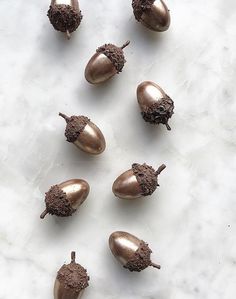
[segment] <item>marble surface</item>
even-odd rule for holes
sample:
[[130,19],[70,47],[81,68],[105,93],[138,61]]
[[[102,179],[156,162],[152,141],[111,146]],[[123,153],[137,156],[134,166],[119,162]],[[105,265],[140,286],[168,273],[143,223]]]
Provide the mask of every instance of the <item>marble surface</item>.
[[[236,127],[235,123],[236,29],[236,4],[234,0],[195,1],[191,0],[169,0],[168,5],[171,11],[172,23],[169,31],[162,34],[152,33],[136,22],[132,14],[131,1],[80,0],[84,18],[81,26],[69,41],[53,30],[46,16],[49,1],[2,0],[0,14],[0,62],[1,68],[0,107],[1,111],[0,126],[1,133],[0,152],[1,187],[0,248],[0,299],[20,298],[25,299],[53,298],[52,290],[57,269],[65,262],[69,262],[71,249],[77,251],[78,261],[87,268],[91,277],[90,286],[82,298],[111,299],[234,299],[236,291],[236,198],[235,175]],[[111,185],[116,176],[128,168],[134,162],[146,162],[156,167],[166,162],[167,168],[160,177],[160,189],[149,198],[131,202],[116,200],[111,191]],[[153,260],[160,263],[163,268],[159,271],[151,268],[139,273],[131,273],[123,269],[110,254],[107,242],[109,234],[115,230],[126,230],[147,241],[153,250]],[[58,183],[71,178],[84,178],[91,184],[91,192],[89,198],[72,218],[60,219],[48,216],[42,221],[39,216],[44,207],[44,194],[52,184]],[[86,63],[97,47],[108,41],[122,45],[129,38],[132,44],[125,50],[127,63],[122,74],[103,86],[95,87],[86,83],[83,73]],[[164,126],[154,127],[144,123],[139,114],[135,93],[137,84],[145,80],[156,81],[175,101],[175,114],[170,122],[173,131],[168,132]],[[103,131],[107,141],[107,149],[100,157],[91,157],[78,151],[74,146],[67,143],[63,135],[65,123],[58,116],[59,111],[69,114],[87,114]]]

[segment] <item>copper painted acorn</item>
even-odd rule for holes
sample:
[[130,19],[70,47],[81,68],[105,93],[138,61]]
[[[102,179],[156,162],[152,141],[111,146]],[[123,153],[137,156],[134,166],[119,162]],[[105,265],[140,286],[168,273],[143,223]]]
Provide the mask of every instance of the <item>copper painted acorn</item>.
[[166,31],[169,28],[170,24],[170,15],[169,10],[163,0],[132,0],[132,4],[134,15],[137,21],[142,23],[142,24],[148,28],[153,31],[160,32]]
[[84,116],[73,116],[69,117],[64,114],[60,113],[58,114],[64,118],[67,124],[65,130],[65,134],[67,141],[72,143],[78,148],[87,153],[95,155],[101,154],[105,150],[106,146],[105,138],[99,128],[95,124],[90,121],[90,119]]
[[150,266],[151,266],[160,270],[161,266],[152,262],[150,257],[152,252],[147,243],[146,243],[135,236],[127,232],[117,231],[111,234],[109,238],[109,246],[111,251],[114,256],[124,267],[132,272],[134,271],[139,272],[145,269]]
[[122,47],[118,47],[112,44],[106,44],[98,48],[96,52],[89,61],[86,67],[85,72],[85,77],[88,82],[92,84],[99,84],[104,82],[110,79],[116,74],[121,73],[126,61],[123,50],[127,46],[128,46],[130,42],[128,40]]
[[48,17],[51,23],[55,30],[65,33],[66,33],[68,39],[70,39],[71,33],[75,31],[79,26],[81,22],[82,18],[82,15],[79,6],[78,0],[51,0],[51,4],[48,11]]
[[89,184],[85,180],[79,179],[72,179],[62,183],[52,186],[46,194],[45,199],[46,208],[39,218],[43,219],[47,214],[55,215],[60,217],[64,217],[71,216],[79,207],[86,199],[89,193],[90,189]]
[[128,200],[136,199],[141,197],[151,195],[156,189],[158,185],[159,187],[158,180],[158,176],[166,167],[163,163],[155,172],[154,168],[146,164],[141,164],[135,163],[132,165],[132,169],[128,170],[122,174],[117,178],[113,184],[112,190],[115,196],[124,199],[130,199]]
[[140,107],[142,116],[145,121],[154,124],[164,124],[168,130],[172,130],[169,125],[168,122],[174,113],[174,103],[172,99],[168,96],[160,86],[154,83],[149,81],[145,81],[140,84],[137,89],[137,97],[138,103]]
[[87,274],[87,270],[80,265],[75,262],[75,252],[71,252],[71,263],[66,265],[65,263],[58,271],[54,286],[54,299],[80,299],[86,287],[88,287],[89,276]]

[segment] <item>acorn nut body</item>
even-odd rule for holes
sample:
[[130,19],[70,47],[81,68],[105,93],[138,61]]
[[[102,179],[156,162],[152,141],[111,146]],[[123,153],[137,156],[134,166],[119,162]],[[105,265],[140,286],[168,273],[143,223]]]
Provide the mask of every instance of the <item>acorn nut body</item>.
[[100,130],[95,124],[90,121],[90,119],[84,116],[73,116],[69,117],[64,114],[60,113],[58,114],[64,118],[67,124],[65,130],[65,134],[67,141],[73,143],[76,147],[89,154],[96,155],[101,154],[105,150],[106,146],[105,138]]
[[105,82],[111,78],[116,74],[121,73],[126,61],[124,55],[123,49],[131,43],[128,40],[122,47],[118,47],[112,44],[106,44],[98,48],[96,52],[89,61],[85,69],[85,77],[88,82],[92,84],[99,84]]
[[144,120],[152,124],[159,124],[161,123],[165,125],[168,130],[172,130],[169,125],[168,122],[174,113],[174,104],[173,100],[169,97],[159,85],[150,81],[143,81],[137,88],[137,99],[141,110],[141,114]]
[[116,231],[111,234],[109,238],[109,246],[111,251],[114,256],[124,267],[132,272],[134,271],[139,272],[145,269],[150,266],[160,269],[160,265],[153,263],[150,258],[152,251],[149,247],[148,244],[128,232]]
[[168,29],[170,25],[170,14],[168,9],[166,5],[163,0],[132,0],[132,4],[134,15],[137,21],[141,23],[152,31],[161,32],[168,30]]
[[71,263],[67,265],[63,265],[59,270],[54,284],[54,299],[80,299],[83,293],[85,288],[88,287],[89,276],[87,274],[87,270],[82,267],[81,265],[76,263],[75,260],[75,252],[71,252]]
[[79,7],[79,3],[78,0],[51,0],[51,4],[50,6],[47,14],[50,21],[55,30],[65,33],[66,33],[68,39],[70,39],[71,33],[75,31],[79,26],[81,22],[82,18],[82,15]]
[[90,189],[89,184],[85,180],[79,179],[72,179],[53,186],[46,192],[45,201],[46,207],[45,211],[41,214],[40,218],[42,219],[48,214],[55,215],[60,217],[64,217],[71,216],[79,207],[86,199],[89,193]]
[[131,200],[150,195],[156,190],[157,186],[159,186],[158,181],[158,176],[166,167],[164,164],[159,167],[157,171],[154,170],[154,168],[146,164],[141,164],[135,163],[132,165],[132,169],[128,170],[122,174],[114,181],[112,189],[114,195],[120,198],[125,199]]

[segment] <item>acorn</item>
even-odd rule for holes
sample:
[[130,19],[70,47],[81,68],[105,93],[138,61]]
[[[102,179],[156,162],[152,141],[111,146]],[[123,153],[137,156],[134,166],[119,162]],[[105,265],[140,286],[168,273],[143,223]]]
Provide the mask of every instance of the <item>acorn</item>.
[[123,266],[125,268],[132,272],[134,271],[139,272],[145,269],[150,266],[151,266],[160,270],[161,266],[152,262],[150,258],[152,251],[149,247],[148,244],[128,232],[116,231],[111,234],[109,238],[109,246],[111,251],[114,256]]
[[136,199],[141,197],[151,195],[156,189],[158,185],[159,187],[158,180],[158,176],[166,167],[163,163],[156,172],[153,167],[146,164],[147,163],[141,164],[135,163],[132,165],[132,169],[128,170],[122,174],[114,181],[112,189],[114,195],[120,198],[125,199]]
[[95,53],[89,61],[86,67],[85,72],[85,77],[88,82],[92,84],[99,84],[104,82],[108,80],[116,74],[121,73],[125,63],[126,62],[123,50],[126,47],[131,43],[128,40],[122,47],[118,47],[112,44],[106,44],[98,48]]
[[79,26],[81,22],[82,18],[82,15],[79,6],[78,0],[51,0],[51,4],[48,11],[47,15],[51,23],[55,30],[65,33],[66,33],[68,39],[70,39],[71,33],[75,31]]
[[55,215],[60,217],[64,217],[71,216],[79,207],[86,199],[89,193],[90,189],[89,184],[85,180],[79,179],[72,179],[62,183],[52,186],[46,194],[45,199],[46,208],[39,218],[43,219],[47,214]]
[[91,122],[89,118],[85,116],[73,116],[69,117],[62,113],[59,113],[60,116],[64,118],[67,124],[65,130],[65,134],[67,141],[72,143],[78,148],[87,153],[95,155],[101,154],[105,150],[106,146],[105,138],[99,128],[95,124]]
[[132,0],[132,4],[134,15],[137,21],[142,23],[142,24],[148,28],[153,31],[160,32],[166,31],[169,28],[170,24],[170,15],[169,10],[163,0]]
[[154,83],[149,81],[145,81],[140,84],[137,88],[137,99],[141,110],[141,114],[146,122],[153,124],[159,124],[161,123],[165,125],[168,130],[172,130],[168,123],[169,119],[171,118],[174,113],[174,103],[172,99],[168,96],[160,86]]
[[82,295],[85,289],[85,288],[89,286],[88,282],[90,278],[87,274],[87,270],[84,268],[79,264],[75,262],[75,253],[74,250],[71,254],[71,263],[66,265],[65,263],[58,271],[54,286],[54,299],[77,299],[81,298]]

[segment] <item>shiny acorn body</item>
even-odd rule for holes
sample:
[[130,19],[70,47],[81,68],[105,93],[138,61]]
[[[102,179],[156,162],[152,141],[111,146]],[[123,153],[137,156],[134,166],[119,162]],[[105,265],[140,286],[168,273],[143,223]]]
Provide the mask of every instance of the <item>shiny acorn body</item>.
[[153,82],[149,81],[145,81],[138,85],[137,90],[137,100],[144,120],[152,124],[158,124],[162,123],[162,124],[166,125],[167,129],[171,130],[170,126],[169,126],[168,122],[174,113],[174,103],[172,99],[168,96],[160,86]]
[[89,276],[87,275],[87,271],[80,265],[75,263],[75,252],[71,252],[71,263],[67,265],[63,265],[59,271],[54,284],[54,299],[80,299],[84,293],[84,289],[88,286]]
[[157,178],[161,171],[165,169],[166,166],[164,164],[159,167],[156,172],[152,167],[145,164],[142,165],[135,163],[132,165],[132,169],[127,170],[119,176],[117,178],[114,182],[112,188],[114,195],[121,199],[134,200],[141,197],[151,195],[156,189],[158,185],[158,181]]
[[158,32],[162,32],[167,31],[170,25],[170,15],[168,7],[166,5],[163,0],[133,0],[132,4],[134,11],[135,18],[145,26],[151,30],[154,31]]
[[125,60],[123,50],[130,42],[128,41],[120,48],[112,44],[106,44],[98,48],[95,54],[91,58],[88,63],[85,69],[85,77],[87,81],[92,84],[100,84],[105,82],[112,78],[116,74],[120,73],[124,66]]
[[90,60],[87,65],[85,71],[85,77],[88,82],[92,84],[99,84],[104,82],[108,80],[114,76],[117,72],[117,71],[114,65],[113,65],[108,57],[102,53],[95,53]]
[[68,39],[70,39],[71,35],[72,32],[76,30],[79,26],[81,22],[82,18],[82,15],[79,7],[79,3],[78,0],[51,0],[51,4],[47,14],[51,23],[53,26],[55,30],[60,31],[64,33],[66,33]]
[[99,128],[92,122],[87,117],[81,116],[75,116],[69,117],[64,114],[60,113],[58,114],[65,119],[67,123],[65,134],[68,142],[72,142],[76,147],[89,154],[96,155],[100,154],[106,149],[106,144],[104,136]]
[[146,243],[135,236],[127,232],[120,231],[116,231],[111,234],[109,238],[109,246],[112,253],[115,258],[122,264],[124,268],[126,268],[131,271],[135,271],[139,272],[150,266],[160,269],[159,265],[152,263],[150,256],[152,252]]
[[79,179],[72,179],[53,186],[50,189],[46,194],[45,199],[46,206],[46,210],[41,214],[40,218],[42,219],[48,214],[55,215],[60,217],[64,217],[71,216],[79,207],[86,199],[89,193],[90,189],[89,184],[85,180]]

